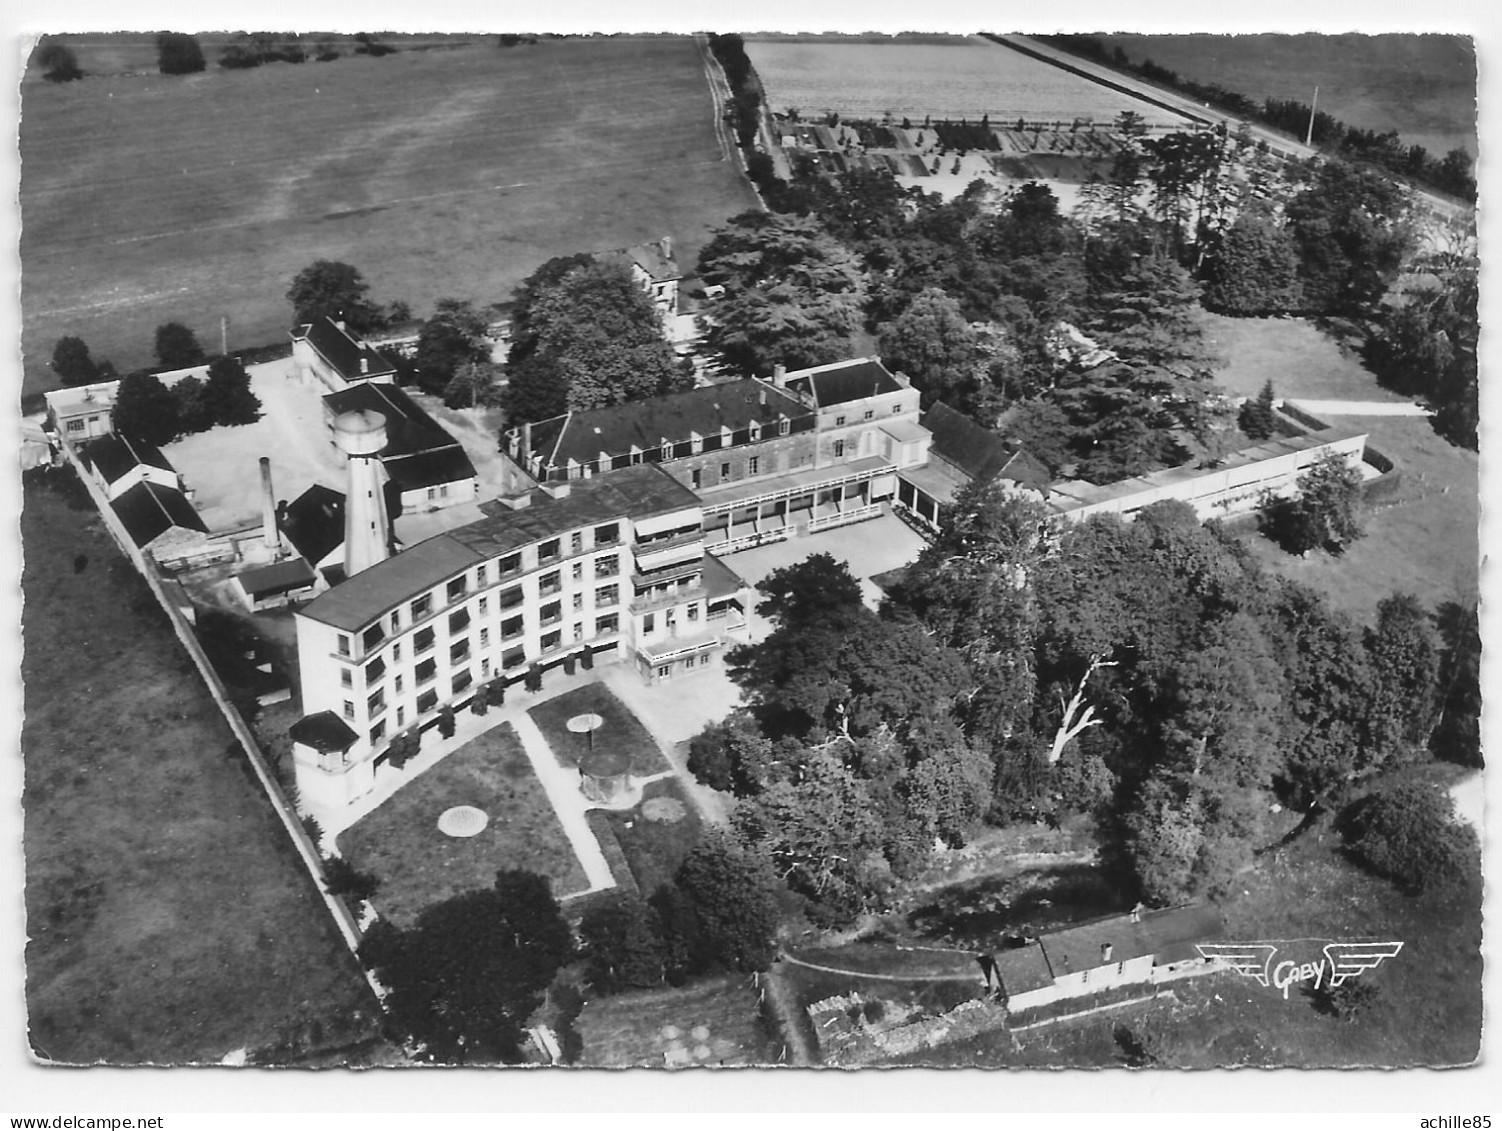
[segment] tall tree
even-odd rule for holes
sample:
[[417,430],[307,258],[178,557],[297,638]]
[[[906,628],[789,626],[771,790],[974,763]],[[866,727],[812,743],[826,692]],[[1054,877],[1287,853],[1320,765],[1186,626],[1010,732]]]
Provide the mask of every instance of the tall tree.
[[453,380],[458,370],[466,364],[488,361],[490,354],[486,320],[469,301],[452,298],[444,298],[437,301],[434,314],[424,322],[420,332],[414,360],[418,383],[427,391],[441,395]]
[[201,364],[206,356],[194,332],[182,323],[171,322],[158,326],[155,333],[155,353],[161,368],[169,370],[187,368]]
[[366,934],[359,956],[390,991],[384,1003],[393,1025],[420,1049],[420,1058],[443,1063],[518,1062],[526,1019],[542,1001],[542,992],[573,951],[573,937],[543,877],[520,871],[501,871],[493,888],[465,893],[423,910],[411,928],[399,929],[382,920]]
[[1268,498],[1259,508],[1264,530],[1290,553],[1302,554],[1318,548],[1338,555],[1365,533],[1361,517],[1361,475],[1340,453],[1330,453],[1299,477],[1297,498]]
[[177,397],[153,373],[132,373],[120,380],[113,416],[115,430],[122,435],[156,445],[166,444],[175,438],[181,429]]
[[60,83],[73,81],[84,77],[84,72],[79,68],[76,56],[71,48],[51,37],[39,47],[33,59],[34,65],[42,69],[44,79],[49,82]]
[[1427,611],[1412,594],[1397,593],[1379,602],[1377,624],[1365,631],[1364,641],[1372,678],[1369,703],[1364,715],[1366,738],[1364,745],[1365,761],[1373,765],[1425,754],[1441,707],[1439,680],[1443,645]]
[[499,367],[487,360],[470,360],[461,364],[443,391],[444,403],[451,408],[472,408],[497,406],[502,402]]
[[931,287],[920,292],[900,315],[883,329],[878,346],[885,361],[911,378],[922,394],[925,406],[941,400],[955,407],[966,408],[979,388],[981,354],[976,334],[963,316],[958,302],[940,289]]
[[603,995],[631,988],[648,988],[662,984],[664,977],[664,957],[655,910],[637,898],[624,898],[617,901],[598,905],[585,912],[579,926],[579,935],[592,989]]
[[237,358],[221,357],[210,364],[203,392],[204,401],[216,424],[231,426],[253,423],[261,416],[261,403],[251,389],[249,375]]
[[86,385],[100,379],[100,368],[91,358],[89,348],[81,338],[74,336],[64,336],[55,343],[51,364],[52,368],[66,386]]
[[561,391],[565,409],[576,410],[606,406],[683,389],[692,379],[662,335],[662,323],[657,308],[621,263],[590,260],[568,267],[550,283],[546,280],[567,261],[549,261],[540,280],[535,275],[524,288],[525,316],[517,316],[526,338],[513,346],[510,405],[513,419],[542,419],[532,413],[554,407]]
[[1247,437],[1256,440],[1264,440],[1273,435],[1277,427],[1277,418],[1274,407],[1276,398],[1272,382],[1269,377],[1257,397],[1249,399],[1242,404],[1238,414],[1238,426]]
[[338,261],[318,260],[295,275],[286,297],[294,310],[294,322],[307,323],[322,315],[344,323],[353,331],[363,333],[378,328],[384,321],[383,312],[368,299],[369,286],[356,268]]
[[1300,304],[1297,249],[1291,237],[1273,218],[1259,211],[1249,210],[1241,213],[1215,245],[1213,253],[1206,262],[1207,283],[1204,300],[1206,307],[1234,316],[1260,316],[1284,313],[1298,309]]
[[700,255],[697,268],[706,282],[723,286],[726,292],[709,307],[706,341],[730,367],[746,375],[769,374],[776,363],[798,368],[850,357],[865,295],[864,276],[854,256],[810,219],[750,211],[734,218],[728,225],[717,230]]
[[156,41],[160,74],[167,75],[188,74],[204,71],[206,64],[200,45],[192,35],[176,32],[163,32],[158,34]]
[[1431,783],[1414,782],[1392,786],[1367,796],[1342,815],[1343,830],[1352,851],[1372,868],[1414,891],[1452,886],[1478,874],[1479,846],[1474,829],[1456,820],[1452,800],[1441,788]]
[[780,884],[764,856],[757,849],[728,832],[708,829],[699,844],[691,851],[675,875],[675,883],[695,908],[703,943],[721,967],[744,972],[767,970],[776,955],[774,938],[778,919],[777,896]]
[[1414,236],[1408,217],[1409,204],[1403,189],[1393,179],[1374,169],[1350,165],[1337,160],[1324,160],[1310,173],[1308,185],[1289,200],[1285,209],[1287,224],[1299,252],[1303,310],[1323,314],[1363,315],[1382,298],[1411,248]]

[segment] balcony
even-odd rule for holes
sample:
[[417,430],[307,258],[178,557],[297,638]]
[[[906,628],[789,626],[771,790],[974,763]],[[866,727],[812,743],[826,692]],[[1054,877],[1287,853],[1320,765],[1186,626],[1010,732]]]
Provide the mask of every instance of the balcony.
[[702,528],[698,524],[693,527],[672,531],[662,534],[635,538],[634,547],[636,554],[652,553],[691,544],[702,539]]
[[672,588],[663,592],[639,594],[627,605],[631,613],[638,614],[650,612],[703,598],[706,592],[702,584],[697,583],[692,585]]

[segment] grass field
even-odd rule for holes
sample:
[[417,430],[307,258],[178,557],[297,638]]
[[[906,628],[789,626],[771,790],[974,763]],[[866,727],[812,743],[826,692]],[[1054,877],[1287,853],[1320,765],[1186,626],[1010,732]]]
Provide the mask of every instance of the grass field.
[[670,778],[649,783],[643,790],[643,801],[658,797],[676,800],[683,806],[683,816],[673,821],[648,819],[640,806],[629,811],[607,811],[605,815],[610,822],[615,836],[640,891],[649,898],[661,886],[670,882],[683,862],[699,841],[702,831],[702,821],[676,779]]
[[178,319],[217,344],[221,316],[228,317],[231,349],[273,342],[284,335],[292,315],[284,296],[293,275],[317,258],[344,260],[362,271],[377,301],[405,300],[422,317],[445,295],[488,303],[510,299],[514,286],[551,255],[624,246],[672,234],[680,264],[691,269],[709,228],[756,204],[752,191],[717,143],[713,104],[698,48],[686,37],[559,39],[504,50],[489,42],[469,47],[185,76],[129,75],[25,86],[21,129],[23,308],[26,392],[55,384],[47,365],[56,338],[75,333],[122,368],[149,363],[155,326]]
[[[558,761],[567,768],[575,768],[595,745],[624,752],[630,756],[630,774],[637,778],[668,771],[672,769],[652,736],[623,703],[601,683],[590,683],[553,698],[530,709],[529,713],[540,728]],[[569,731],[567,721],[586,712],[600,715],[604,722],[592,733]]]
[[[281,1048],[297,1056],[365,1042],[375,1035],[376,1004],[222,718],[146,587],[114,546],[91,510],[73,510],[46,488],[28,488],[21,523],[24,552],[24,719],[27,1003],[32,1046],[39,1056],[68,1062],[169,1063],[219,1060],[232,1050]],[[89,559],[81,573],[72,567],[80,553]]]
[[584,1048],[579,1064],[585,1067],[743,1066],[777,1063],[777,1051],[771,1048],[759,1014],[758,991],[749,975],[728,975],[695,982],[682,988],[635,992],[589,1001],[576,1022]]
[[[512,727],[504,724],[489,730],[439,762],[337,838],[341,852],[356,868],[375,875],[381,883],[372,901],[381,915],[400,926],[409,926],[423,908],[464,892],[491,886],[499,869],[519,868],[550,877],[556,897],[583,891],[589,883]],[[479,808],[491,818],[486,828],[473,838],[453,838],[439,831],[436,824],[443,811],[462,804]]]
[[[1321,589],[1334,605],[1362,621],[1374,620],[1377,602],[1398,590],[1413,593],[1431,607],[1445,601],[1470,601],[1477,592],[1479,572],[1479,462],[1477,453],[1448,444],[1424,418],[1342,416],[1329,422],[1369,431],[1369,444],[1394,461],[1403,476],[1397,496],[1368,509],[1366,520],[1367,535],[1336,559],[1320,552],[1303,559],[1286,554],[1250,530],[1245,539],[1260,560],[1275,571]],[[1233,393],[1254,396],[1270,376],[1278,397],[1396,402],[1402,399],[1380,388],[1372,374],[1309,322],[1281,319],[1231,319],[1207,315],[1210,338],[1228,361],[1215,378]]]
[[1311,103],[1314,85],[1319,85],[1318,108],[1351,125],[1380,132],[1396,129],[1406,144],[1421,144],[1437,157],[1458,146],[1477,154],[1476,112],[1477,68],[1474,46],[1462,36],[1384,34],[1304,35],[1263,34],[1239,36],[1211,35],[1101,35],[1108,48],[1120,46],[1135,63],[1147,58],[1193,80],[1215,83],[1259,101],[1270,97]]

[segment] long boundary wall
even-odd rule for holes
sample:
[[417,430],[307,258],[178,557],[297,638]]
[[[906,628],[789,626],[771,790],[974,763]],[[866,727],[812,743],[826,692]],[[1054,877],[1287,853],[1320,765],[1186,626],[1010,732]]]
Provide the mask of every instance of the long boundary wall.
[[[363,936],[358,923],[343,901],[327,892],[322,855],[297,816],[297,811],[276,780],[252,732],[230,700],[227,691],[182,611],[167,593],[155,564],[136,547],[92,476],[87,473],[71,443],[64,438],[61,449],[85,485],[112,538],[145,579],[241,747],[352,955],[356,955]],[[359,968],[379,1000],[386,990],[363,965]]]

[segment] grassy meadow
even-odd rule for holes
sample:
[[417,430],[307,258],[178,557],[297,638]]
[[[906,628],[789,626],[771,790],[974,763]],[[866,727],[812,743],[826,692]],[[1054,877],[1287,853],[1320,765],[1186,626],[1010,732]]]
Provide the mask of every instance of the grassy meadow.
[[1380,132],[1396,129],[1406,144],[1420,144],[1437,156],[1459,146],[1477,154],[1476,110],[1477,66],[1473,43],[1459,35],[1363,34],[1335,35],[1101,35],[1108,48],[1120,46],[1135,63],[1147,58],[1192,80],[1215,83],[1260,101],[1270,97],[1311,103],[1314,86],[1319,85],[1318,108],[1353,126]]
[[71,1063],[213,1063],[239,1048],[305,1056],[366,1043],[376,1035],[377,1005],[227,726],[143,581],[115,547],[92,509],[71,509],[60,494],[29,486],[21,519],[23,546],[24,815],[27,1003],[30,1044],[39,1057]]
[[[1475,598],[1479,582],[1479,454],[1450,444],[1422,417],[1341,416],[1328,419],[1332,425],[1367,430],[1370,445],[1395,462],[1403,477],[1396,495],[1368,508],[1365,536],[1338,558],[1319,552],[1304,558],[1291,556],[1249,529],[1245,541],[1268,568],[1322,590],[1333,604],[1362,622],[1374,621],[1377,602],[1398,590],[1413,593],[1431,607],[1446,601],[1466,602]],[[1216,372],[1217,381],[1236,395],[1255,396],[1270,377],[1277,397],[1397,402],[1404,399],[1380,387],[1355,354],[1309,322],[1290,319],[1234,319],[1206,314],[1209,341],[1224,360]]]
[[155,326],[177,319],[217,347],[221,317],[227,318],[231,350],[278,341],[291,321],[285,293],[293,275],[319,257],[347,261],[364,273],[376,301],[404,300],[423,317],[446,295],[487,303],[509,300],[514,286],[550,256],[673,237],[679,262],[690,269],[711,227],[756,204],[754,194],[716,141],[713,104],[699,49],[687,36],[556,39],[502,49],[491,40],[450,48],[171,77],[148,73],[102,75],[67,84],[25,83],[20,135],[25,392],[55,385],[48,364],[56,338],[75,333],[122,369],[150,363]]

